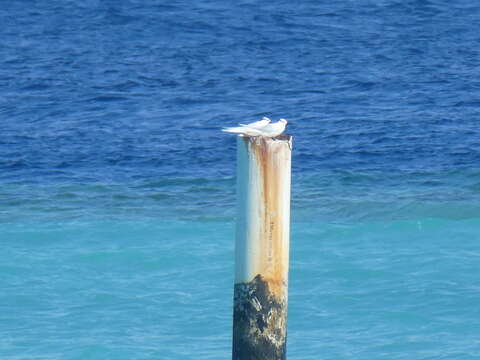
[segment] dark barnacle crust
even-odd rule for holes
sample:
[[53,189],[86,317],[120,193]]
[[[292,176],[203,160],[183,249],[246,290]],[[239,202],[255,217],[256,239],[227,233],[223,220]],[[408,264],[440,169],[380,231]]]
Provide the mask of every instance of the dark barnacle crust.
[[268,282],[263,279],[261,275],[257,275],[253,280],[247,283],[241,283],[235,284],[234,293],[234,318],[233,341],[233,360],[282,360],[286,359],[286,318],[287,308],[286,299],[278,299],[270,292]]

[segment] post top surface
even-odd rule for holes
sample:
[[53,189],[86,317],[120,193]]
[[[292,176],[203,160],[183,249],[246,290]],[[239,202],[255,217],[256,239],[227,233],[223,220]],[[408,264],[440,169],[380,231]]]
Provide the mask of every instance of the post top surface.
[[283,134],[278,136],[274,139],[279,140],[291,141],[292,140],[292,136],[285,134]]
[[242,139],[247,145],[249,143],[254,146],[258,146],[262,144],[266,145],[269,147],[276,144],[281,147],[284,144],[288,144],[289,148],[292,149],[292,141],[293,137],[289,135],[283,134],[276,137],[257,136],[253,137],[247,136],[237,138]]

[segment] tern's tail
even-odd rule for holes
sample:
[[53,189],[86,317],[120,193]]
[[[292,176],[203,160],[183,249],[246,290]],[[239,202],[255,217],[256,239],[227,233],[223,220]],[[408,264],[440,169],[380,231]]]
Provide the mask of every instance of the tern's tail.
[[232,133],[236,133],[241,135],[239,136],[258,136],[263,134],[259,131],[258,130],[249,128],[249,127],[242,126],[240,127],[230,127],[222,129],[222,131]]
[[245,132],[245,128],[241,127],[226,127],[228,128],[224,128],[221,130],[225,132],[236,133],[243,133]]

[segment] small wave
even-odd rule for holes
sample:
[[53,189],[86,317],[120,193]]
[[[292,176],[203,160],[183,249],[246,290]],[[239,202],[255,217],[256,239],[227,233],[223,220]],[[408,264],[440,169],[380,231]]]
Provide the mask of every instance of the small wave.
[[128,100],[128,98],[124,96],[116,95],[101,95],[94,97],[87,100],[89,102],[115,102],[124,101]]

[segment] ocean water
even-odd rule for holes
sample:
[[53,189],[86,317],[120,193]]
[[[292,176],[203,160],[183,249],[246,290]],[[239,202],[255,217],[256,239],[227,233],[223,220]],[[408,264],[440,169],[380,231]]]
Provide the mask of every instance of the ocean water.
[[371,360],[480,359],[480,131],[478,127],[480,112],[479,41],[480,3],[470,0],[383,0],[275,2],[243,1],[82,1],[8,1],[0,7],[0,291],[0,358],[7,360],[42,359],[123,360],[229,359],[231,352],[235,202],[235,138],[219,131],[221,127],[268,117],[289,119],[288,133],[294,137],[292,185],[292,218],[288,340],[288,359]]

